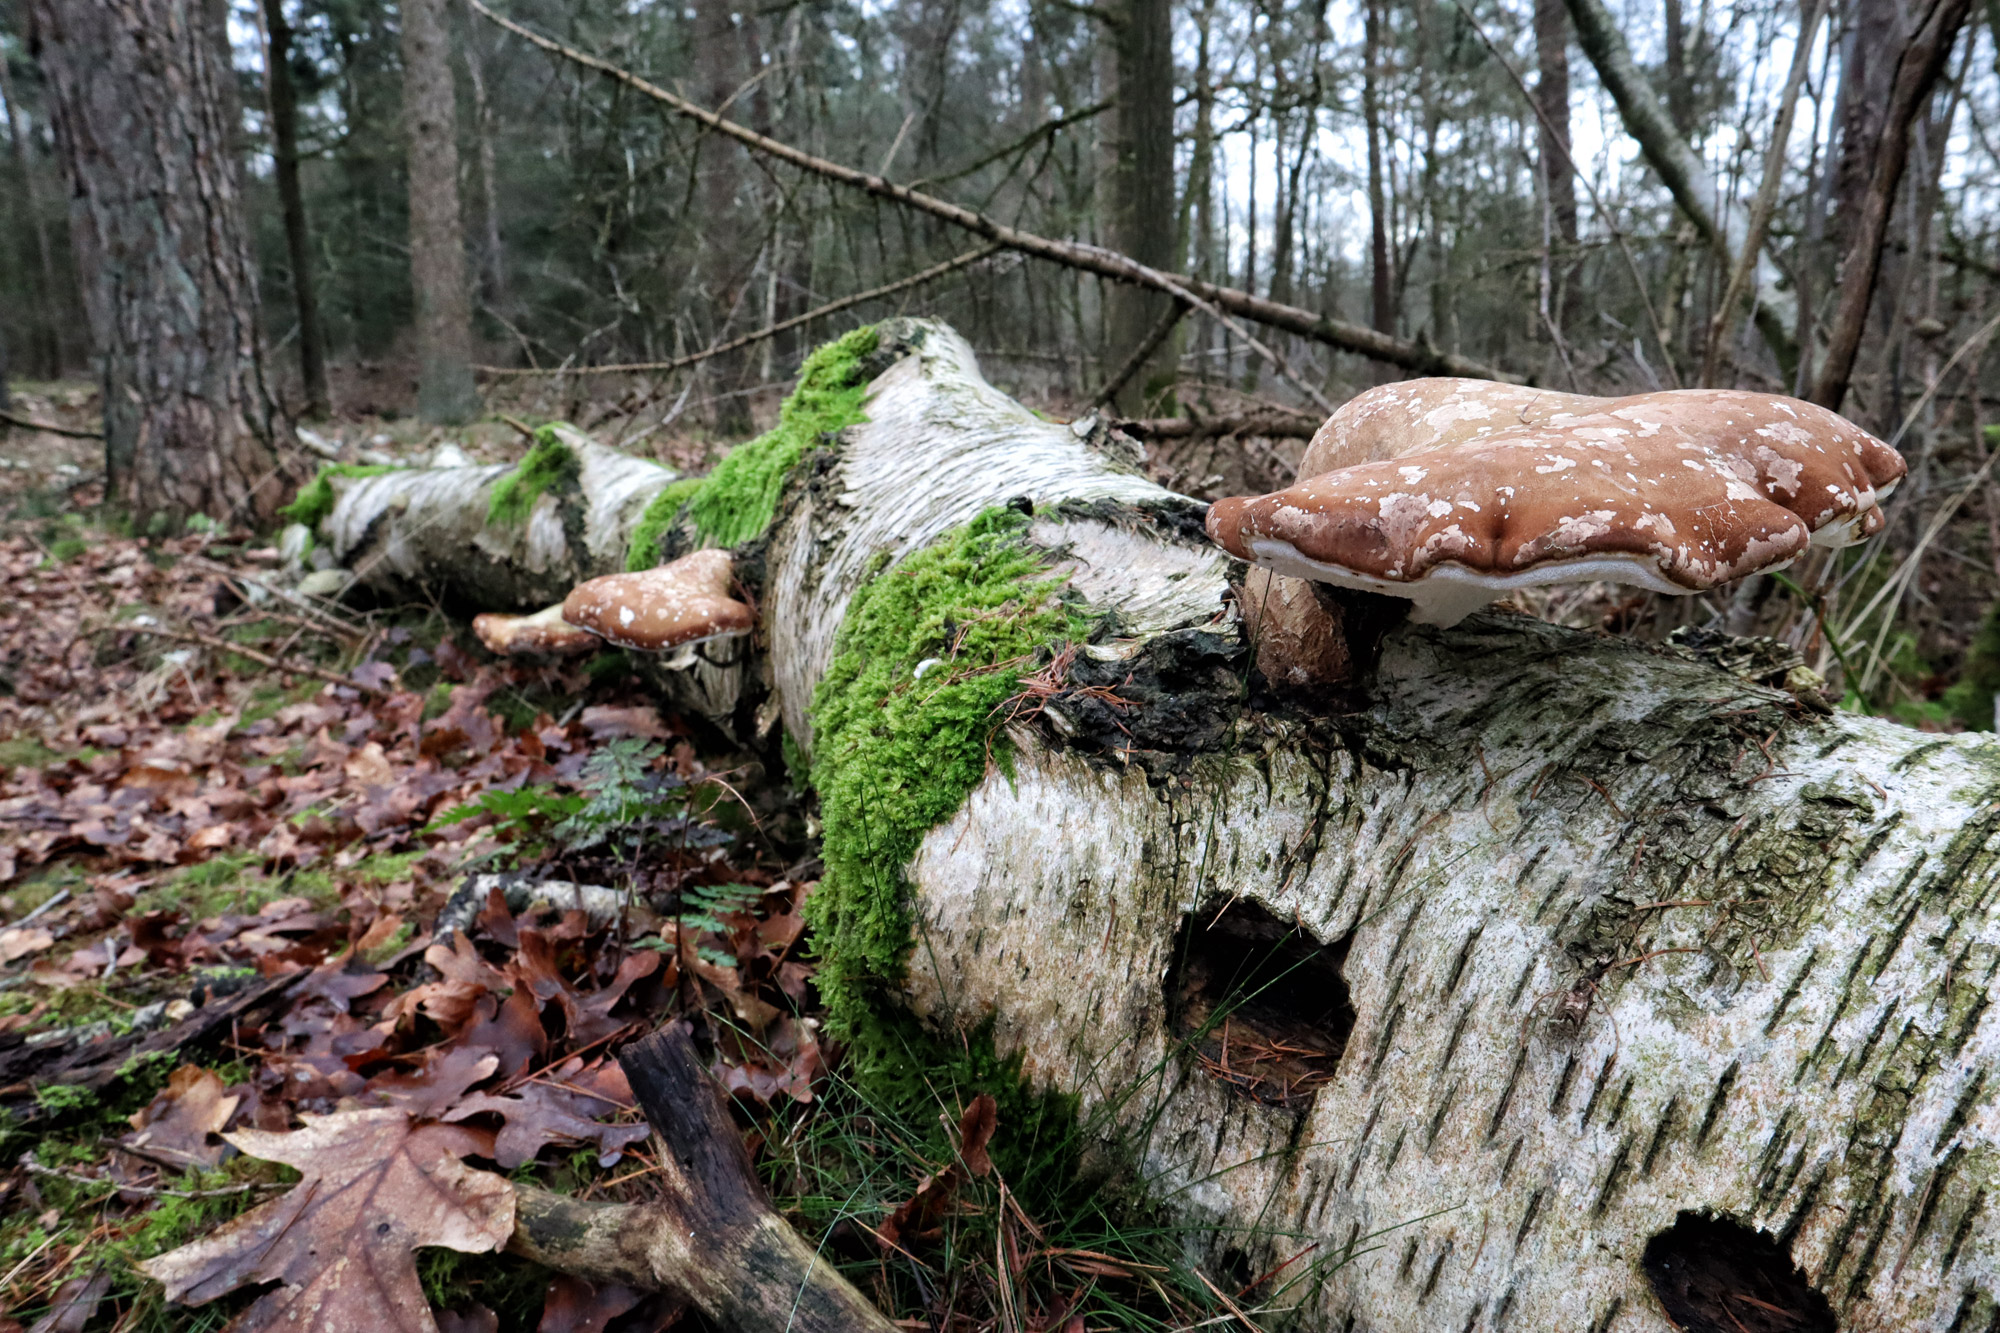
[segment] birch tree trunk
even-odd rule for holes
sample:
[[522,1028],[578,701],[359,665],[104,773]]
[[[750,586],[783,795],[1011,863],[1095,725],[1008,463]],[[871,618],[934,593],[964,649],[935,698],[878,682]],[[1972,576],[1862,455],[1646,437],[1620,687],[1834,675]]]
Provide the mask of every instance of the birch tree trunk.
[[[1206,1232],[1214,1266],[1248,1278],[1312,1245],[1329,1264],[1298,1317],[1302,1327],[1377,1329],[1988,1329],[2000,1315],[2000,1229],[1987,1198],[2000,1187],[2000,1082],[1989,1076],[2000,1028],[1990,1004],[2000,959],[2000,748],[1991,737],[1922,735],[1880,720],[1825,713],[1691,655],[1494,613],[1449,630],[1403,625],[1386,634],[1375,669],[1337,707],[1269,689],[1223,593],[1243,571],[1199,536],[1199,505],[1151,486],[1089,426],[1046,423],[984,383],[964,342],[939,325],[898,322],[859,424],[796,470],[761,556],[763,644],[776,705],[801,746],[814,742],[810,701],[853,597],[900,561],[994,504],[1033,510],[1025,532],[1089,609],[1117,617],[1012,727],[1013,773],[991,772],[904,869],[917,930],[900,998],[949,1036],[985,1024],[1035,1084],[1077,1094],[1109,1160],[1139,1170],[1167,1216]],[[417,506],[387,503],[374,480],[350,485],[328,524],[391,546]],[[610,514],[659,483],[609,466],[583,473],[583,508]]]

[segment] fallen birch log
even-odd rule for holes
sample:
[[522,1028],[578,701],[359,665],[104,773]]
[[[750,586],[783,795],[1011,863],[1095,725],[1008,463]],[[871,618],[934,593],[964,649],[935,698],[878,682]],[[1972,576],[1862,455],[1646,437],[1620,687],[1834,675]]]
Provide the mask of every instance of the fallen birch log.
[[1329,1262],[1301,1294],[1305,1325],[1381,1329],[1988,1329],[2000,1315],[2000,1226],[1987,1202],[2000,1183],[2000,1083],[1994,1080],[2000,750],[1991,737],[1922,735],[1880,720],[1827,714],[1692,655],[1485,613],[1451,630],[1398,626],[1344,698],[1305,699],[1263,682],[1226,593],[1240,567],[1199,535],[1200,507],[1137,476],[1115,441],[1041,420],[984,383],[963,341],[936,324],[882,325],[863,414],[792,468],[770,527],[739,547],[739,568],[755,570],[771,702],[812,764],[826,829],[827,877],[814,903],[828,1001],[865,1055],[873,1012],[905,1005],[956,1046],[985,1034],[1036,1086],[1075,1093],[1112,1159],[1135,1164],[1179,1220],[1213,1228],[1216,1264],[1257,1274],[1312,1244]]

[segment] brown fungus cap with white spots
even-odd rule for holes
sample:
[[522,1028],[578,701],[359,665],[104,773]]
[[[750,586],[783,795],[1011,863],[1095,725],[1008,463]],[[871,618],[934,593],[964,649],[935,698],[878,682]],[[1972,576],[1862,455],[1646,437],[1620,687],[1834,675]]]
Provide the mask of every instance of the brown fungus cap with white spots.
[[594,650],[602,646],[602,640],[597,635],[563,620],[563,605],[558,604],[532,614],[518,615],[488,612],[477,615],[473,621],[474,632],[488,650],[500,655],[571,655]]
[[[1783,567],[1812,545],[1843,546],[1880,530],[1879,501],[1905,473],[1901,456],[1841,417],[1798,400],[1736,391],[1685,390],[1610,400],[1597,409],[1537,415],[1518,401],[1493,405],[1503,425],[1469,431],[1461,411],[1445,445],[1395,453],[1399,439],[1437,439],[1436,402],[1409,416],[1401,433],[1378,424],[1357,449],[1391,455],[1305,478],[1284,492],[1223,500],[1211,508],[1207,530],[1231,553],[1285,575],[1408,598],[1419,623],[1448,624],[1513,589],[1540,584],[1606,580],[1673,594],[1697,593],[1751,573]],[[1471,398],[1439,396],[1446,407]]]
[[754,626],[754,614],[748,606],[730,596],[734,561],[726,550],[699,550],[652,570],[609,575],[585,582],[572,590],[562,607],[562,617],[618,646],[643,651],[663,651],[706,640],[748,634]]

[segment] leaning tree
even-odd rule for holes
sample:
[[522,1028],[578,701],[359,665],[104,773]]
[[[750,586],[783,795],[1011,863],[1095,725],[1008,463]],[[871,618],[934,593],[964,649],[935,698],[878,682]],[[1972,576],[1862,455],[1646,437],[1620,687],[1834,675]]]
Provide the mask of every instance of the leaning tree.
[[1373,1329],[1990,1329],[1999,1318],[2000,1082],[1990,1077],[2000,950],[2000,751],[1990,736],[1937,736],[1830,710],[1762,646],[1720,638],[1686,647],[1641,644],[1504,613],[1348,635],[1346,681],[1303,688],[1264,677],[1237,606],[1247,569],[1205,539],[1202,505],[1152,485],[1102,424],[1046,422],[984,382],[964,341],[937,324],[902,320],[848,337],[813,359],[779,429],[692,482],[564,431],[548,431],[527,463],[331,478],[316,507],[319,532],[365,591],[424,584],[481,610],[544,606],[585,576],[724,546],[761,611],[754,647],[662,663],[661,686],[726,727],[784,732],[808,760],[824,823],[825,878],[813,901],[824,994],[863,1078],[907,1077],[907,1062],[991,1044],[1032,1088],[1074,1095],[1110,1166],[1142,1170],[1164,1209],[1214,1236],[1209,1262],[1257,1274],[1312,1244],[1323,1263],[1305,1325]]

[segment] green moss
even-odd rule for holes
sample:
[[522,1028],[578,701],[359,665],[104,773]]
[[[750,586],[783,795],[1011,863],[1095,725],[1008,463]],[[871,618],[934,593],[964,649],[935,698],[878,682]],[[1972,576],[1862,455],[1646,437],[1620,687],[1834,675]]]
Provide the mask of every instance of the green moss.
[[574,487],[580,471],[580,462],[574,450],[561,439],[553,425],[545,425],[536,431],[534,444],[516,468],[496,484],[490,496],[487,523],[498,526],[518,526],[525,523],[537,499],[547,490]]
[[626,569],[635,572],[653,568],[661,559],[661,543],[675,525],[685,505],[705,484],[705,478],[682,478],[669,484],[653,497],[634,529],[628,549]]
[[851,1039],[862,1035],[866,1018],[902,974],[913,939],[903,873],[925,833],[951,816],[986,774],[990,760],[1007,766],[1011,755],[999,731],[1003,706],[1052,643],[1083,636],[1088,626],[1058,598],[1061,581],[1046,577],[1043,557],[1021,539],[1028,519],[1012,510],[994,509],[871,580],[852,601],[836,641],[834,656],[814,696],[812,778],[822,803],[824,875],[807,907],[823,962],[817,978],[835,1030]]
[[313,480],[302,487],[290,504],[279,511],[280,517],[290,522],[302,523],[312,530],[331,513],[337,499],[332,483],[334,478],[365,478],[403,470],[400,465],[327,464],[322,466]]
[[861,406],[866,387],[865,364],[878,348],[876,328],[868,325],[818,348],[804,363],[796,388],[783,405],[777,427],[732,451],[704,478],[673,483],[654,498],[635,530],[627,558],[627,569],[648,569],[659,561],[661,542],[685,506],[700,545],[733,547],[762,535],[771,523],[785,478],[811,448],[828,435],[863,421]]

